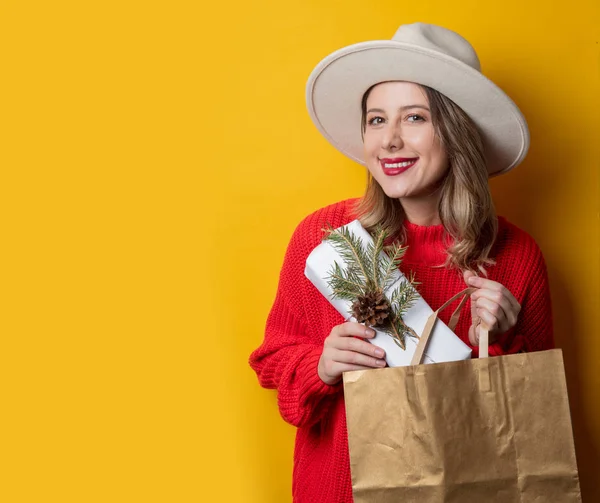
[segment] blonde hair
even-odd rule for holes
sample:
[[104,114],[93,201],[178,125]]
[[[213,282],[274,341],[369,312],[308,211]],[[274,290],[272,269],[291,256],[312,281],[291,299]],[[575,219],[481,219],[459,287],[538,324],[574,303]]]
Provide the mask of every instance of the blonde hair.
[[[495,263],[489,255],[497,234],[497,219],[488,184],[488,174],[482,138],[474,122],[459,106],[439,92],[426,86],[420,86],[425,92],[429,101],[434,129],[446,152],[450,166],[440,188],[441,195],[438,209],[440,218],[445,230],[453,241],[447,250],[446,267],[485,272],[485,266]],[[369,173],[365,194],[357,203],[356,210],[362,225],[371,232],[378,226],[382,227],[393,237],[401,242],[406,240],[403,224],[405,214],[399,200],[388,197],[379,184]],[[366,122],[366,103],[373,86],[363,95],[361,129],[364,134]]]

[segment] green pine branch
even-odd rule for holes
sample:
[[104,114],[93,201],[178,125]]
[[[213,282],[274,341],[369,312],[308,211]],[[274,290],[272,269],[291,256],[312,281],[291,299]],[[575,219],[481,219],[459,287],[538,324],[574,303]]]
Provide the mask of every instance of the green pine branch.
[[[379,290],[384,293],[399,279],[398,270],[407,248],[397,244],[387,247],[383,246],[388,234],[381,228],[377,228],[373,242],[364,247],[361,240],[346,228],[334,229],[330,226],[324,230],[327,234],[325,239],[331,242],[344,261],[345,269],[336,262],[328,274],[327,280],[334,297],[354,302],[362,298]],[[408,278],[403,279],[386,300],[390,303],[391,316],[384,326],[377,327],[391,336],[396,344],[404,350],[406,349],[405,336],[418,338],[417,334],[403,322],[402,318],[415,301],[418,295],[415,287],[417,284],[412,273]]]
[[366,283],[366,289],[372,288],[373,279],[370,274],[371,268],[371,260],[363,248],[362,241],[350,232],[346,227],[335,229],[331,229],[326,239],[330,241],[349,267],[353,267],[359,271],[362,278]]
[[391,293],[390,300],[394,313],[397,313],[398,317],[402,318],[406,312],[414,303],[418,297],[418,293],[415,287],[418,283],[414,279],[414,274],[411,273],[408,279],[402,280],[396,289]]
[[371,266],[371,277],[376,288],[382,288],[383,285],[380,281],[381,271],[382,273],[381,261],[383,258],[381,254],[384,248],[384,243],[388,235],[386,231],[380,227],[377,227],[375,231],[375,238],[367,247],[367,253],[370,258]]
[[406,325],[400,317],[395,317],[392,321],[389,328],[388,333],[399,347],[404,350],[406,349],[406,336],[418,339],[419,337],[415,331],[410,327]]
[[358,275],[356,270],[351,267],[346,268],[345,270],[341,268],[339,264],[335,261],[333,268],[329,273],[328,278],[329,285],[333,291],[335,297],[353,301],[360,295],[364,295],[365,291],[364,283]]
[[403,350],[406,350],[406,346],[404,334],[404,330],[403,326],[399,326],[396,320],[393,320],[390,325],[390,327],[388,331],[388,335],[390,335],[395,343]]
[[382,267],[381,278],[382,287],[386,290],[397,280],[397,271],[402,261],[407,248],[399,244],[394,244],[385,248],[387,257],[383,256],[381,261]]

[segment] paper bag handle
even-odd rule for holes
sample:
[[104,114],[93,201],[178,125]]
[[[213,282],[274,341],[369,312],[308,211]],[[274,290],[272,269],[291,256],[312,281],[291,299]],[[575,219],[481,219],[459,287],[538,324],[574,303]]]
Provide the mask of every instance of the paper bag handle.
[[[468,297],[477,290],[474,288],[467,288],[456,294],[447,301],[439,308],[431,314],[428,318],[418,343],[411,361],[411,365],[417,365],[421,363],[428,342],[439,313],[446,308],[459,297],[463,297],[461,301],[451,316],[448,326],[451,330],[454,330],[459,319],[460,313]],[[489,333],[487,327],[482,324],[480,332],[479,349],[479,358],[488,358],[489,354]]]

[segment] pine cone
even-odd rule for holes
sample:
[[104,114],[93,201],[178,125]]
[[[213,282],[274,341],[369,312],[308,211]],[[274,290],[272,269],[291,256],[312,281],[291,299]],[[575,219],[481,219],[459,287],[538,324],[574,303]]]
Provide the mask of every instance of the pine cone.
[[359,323],[364,323],[368,326],[376,327],[383,325],[391,314],[391,308],[381,289],[374,292],[370,292],[363,296],[358,296],[352,307],[352,311],[354,316]]

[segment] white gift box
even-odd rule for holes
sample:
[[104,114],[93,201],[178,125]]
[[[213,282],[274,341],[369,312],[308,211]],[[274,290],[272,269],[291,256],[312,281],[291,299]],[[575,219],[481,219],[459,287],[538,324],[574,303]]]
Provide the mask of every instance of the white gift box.
[[[351,321],[356,321],[352,316],[352,301],[333,298],[333,293],[328,284],[327,280],[335,262],[343,269],[347,268],[345,262],[331,243],[324,241],[311,252],[306,262],[305,275],[345,319]],[[451,330],[439,319],[435,323],[422,363],[435,363],[470,359],[472,350]],[[385,350],[387,363],[389,367],[405,366],[410,365],[418,341],[412,337],[405,336],[406,351],[399,347],[389,334],[376,329],[376,336],[368,341]],[[406,312],[403,318],[404,323],[420,335],[428,318],[434,312],[430,307],[420,296]],[[372,241],[372,237],[362,226],[359,221],[355,220],[344,227],[362,241],[364,248]],[[385,293],[388,298],[400,281],[406,279],[398,269],[396,280]]]

